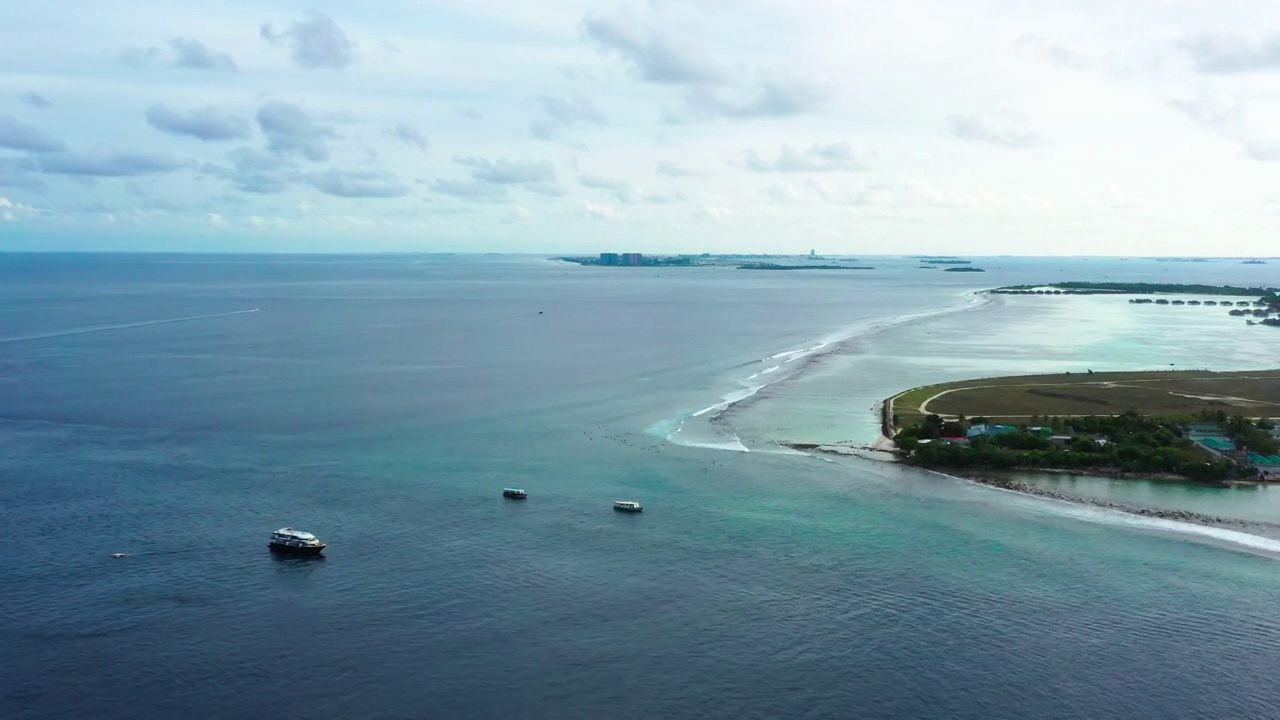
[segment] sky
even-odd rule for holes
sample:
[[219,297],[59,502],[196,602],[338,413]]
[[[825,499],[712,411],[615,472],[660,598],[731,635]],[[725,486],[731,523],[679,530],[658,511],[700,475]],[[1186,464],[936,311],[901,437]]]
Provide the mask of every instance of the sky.
[[1280,19],[1266,2],[1100,2],[753,0],[615,2],[564,0],[367,0],[363,3],[121,0],[7,4],[0,30],[0,250],[593,253],[603,251],[863,254],[1280,256]]

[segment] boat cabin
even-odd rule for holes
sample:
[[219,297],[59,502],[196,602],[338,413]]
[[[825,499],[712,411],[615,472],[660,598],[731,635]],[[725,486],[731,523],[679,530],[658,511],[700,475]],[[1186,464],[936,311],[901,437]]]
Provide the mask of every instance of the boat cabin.
[[312,534],[286,527],[273,532],[268,546],[274,551],[296,554],[311,555],[319,554],[327,546]]
[[641,512],[643,508],[639,502],[631,501],[620,501],[622,500],[613,502],[613,508],[618,511],[627,512]]
[[514,488],[503,488],[503,496],[507,498],[520,499],[527,499],[527,493],[524,489]]

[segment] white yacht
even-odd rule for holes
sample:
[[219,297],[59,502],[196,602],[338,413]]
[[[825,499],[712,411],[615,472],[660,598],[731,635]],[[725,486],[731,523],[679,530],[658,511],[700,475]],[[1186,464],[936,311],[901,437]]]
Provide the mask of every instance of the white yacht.
[[314,534],[286,527],[272,533],[269,545],[271,551],[284,554],[303,555],[318,555],[325,549],[326,545],[318,540]]
[[618,500],[614,502],[613,505],[614,510],[622,512],[642,512],[643,508],[639,502]]

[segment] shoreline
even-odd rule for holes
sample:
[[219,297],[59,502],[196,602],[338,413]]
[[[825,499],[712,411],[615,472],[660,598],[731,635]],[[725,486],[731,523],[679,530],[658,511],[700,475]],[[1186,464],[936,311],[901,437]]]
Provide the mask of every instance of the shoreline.
[[[1188,510],[1160,509],[1071,494],[1044,488],[1010,478],[967,472],[944,471],[901,462],[892,451],[873,446],[862,446],[803,443],[778,443],[784,447],[808,454],[861,459],[884,463],[901,465],[942,477],[1033,497],[1117,511],[1136,516],[1184,522],[1210,527],[1233,530],[1269,531],[1265,537],[1280,536],[1280,525],[1220,516]],[[1123,475],[1128,479],[1146,479],[1188,484],[1199,484],[1181,477],[1156,474],[1130,474]],[[1061,469],[1035,469],[1036,473],[1074,475],[1104,479],[1115,476],[1093,474]],[[876,457],[875,454],[890,454],[890,458]]]
[[[1074,495],[1044,488],[1012,479],[968,473],[951,474],[925,468],[920,468],[943,476],[956,478],[976,484],[1026,495],[1112,510],[1138,516],[1193,523],[1205,526],[1236,530],[1268,530],[1273,533],[1280,532],[1280,526],[1258,521],[1249,521],[1186,510],[1167,510],[1127,504],[1113,501]],[[1153,477],[1143,479],[1161,479]]]
[[[981,289],[970,289],[958,293],[956,297],[963,298],[964,302],[935,309],[881,318],[851,327],[845,332],[830,335],[831,339],[821,341],[809,351],[794,359],[800,362],[793,370],[759,386],[743,397],[726,402],[709,420],[714,424],[728,424],[736,414],[769,397],[772,390],[803,375],[814,365],[842,352],[854,342],[920,320],[974,311],[999,302],[1000,298]],[[882,440],[892,445],[891,434]]]

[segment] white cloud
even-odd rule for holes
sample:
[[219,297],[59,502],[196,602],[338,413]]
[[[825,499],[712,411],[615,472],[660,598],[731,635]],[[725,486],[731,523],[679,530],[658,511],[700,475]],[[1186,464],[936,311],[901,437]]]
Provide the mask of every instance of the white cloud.
[[570,96],[556,96],[545,95],[535,98],[535,103],[543,114],[530,122],[530,133],[533,138],[546,140],[556,138],[565,130],[579,124],[602,126],[607,125],[608,121],[590,98],[584,95]]
[[40,129],[21,122],[10,116],[0,116],[0,148],[38,153],[53,152],[60,152],[65,149],[65,145],[60,141],[50,136]]
[[739,213],[727,206],[703,204],[697,207],[703,216],[710,219],[720,220],[735,216]]
[[254,215],[249,217],[250,224],[256,228],[275,229],[283,230],[289,228],[290,223],[284,219],[279,217],[266,217]]
[[1036,133],[1007,126],[998,125],[991,121],[975,115],[952,115],[948,120],[948,127],[951,134],[958,139],[1013,149],[1025,149],[1034,148],[1044,144],[1044,140]]
[[300,66],[313,69],[320,68],[346,68],[355,61],[355,45],[346,34],[329,16],[317,11],[309,11],[306,20],[294,22],[284,31],[276,32],[270,22],[261,26],[259,35],[272,45],[287,44],[291,47],[293,60]]
[[[885,182],[859,183],[850,185],[834,182],[824,177],[813,177],[806,182],[807,188],[818,199],[825,203],[865,208],[935,210],[970,213],[976,211],[991,209],[1000,203],[999,199],[984,186],[980,184],[966,192],[953,192],[942,190],[928,182],[914,179],[901,179]],[[796,191],[802,198],[804,192]]]
[[581,214],[585,217],[596,219],[618,219],[622,217],[614,208],[610,206],[593,203],[589,201],[581,201],[580,206]]
[[1114,210],[1128,210],[1134,208],[1135,204],[1123,190],[1113,182],[1099,192],[1094,194],[1094,200],[1096,204],[1104,208]]
[[[474,0],[460,19],[458,2],[315,8],[333,16],[224,3],[132,25],[36,3],[6,16],[4,54],[22,66],[0,101],[0,195],[31,210],[0,208],[18,221],[49,218],[49,250],[96,243],[123,250],[128,233],[105,233],[103,223],[143,223],[181,248],[298,249],[321,236],[333,250],[456,249],[488,250],[589,252],[599,249],[601,227],[642,251],[807,251],[814,238],[845,234],[850,253],[875,253],[890,236],[897,247],[937,253],[960,241],[976,253],[1005,254],[1055,247],[1094,253],[1197,254],[1225,241],[1237,253],[1270,255],[1280,221],[1267,202],[1280,149],[1280,29],[1267,2],[1240,0],[1226,10],[1205,4],[1137,3],[1115,13],[1084,4],[974,6],[909,0],[903,3],[600,2],[565,0],[529,4]],[[182,231],[209,225],[209,212],[225,220],[216,237]],[[734,232],[690,232],[708,220],[721,220]],[[116,14],[155,19],[127,3]]]
[[784,118],[815,113],[825,109],[831,98],[831,90],[825,85],[811,79],[793,76],[776,76],[770,74],[734,89],[723,89],[705,86],[688,93],[686,97],[687,110],[682,113],[677,111],[668,116],[673,123],[708,117],[721,117],[739,119]]
[[408,123],[399,123],[386,131],[389,136],[400,143],[417,148],[419,150],[425,152],[429,144],[427,139],[420,129],[415,126]]
[[800,199],[800,194],[793,184],[783,181],[772,184],[768,187],[766,191],[769,196],[776,200],[786,202],[795,201]]
[[401,182],[395,174],[384,171],[330,168],[324,171],[307,173],[299,177],[301,181],[327,195],[346,198],[392,198],[409,194],[409,188]]
[[532,218],[532,212],[527,208],[518,204],[512,211],[505,216],[502,221],[505,224],[523,224]]
[[256,116],[257,123],[268,140],[267,149],[279,155],[293,155],[317,162],[326,160],[330,158],[329,141],[338,135],[332,126],[322,121],[299,105],[280,101],[270,101],[260,107]]
[[1280,160],[1280,133],[1275,128],[1274,122],[1280,118],[1280,114],[1273,108],[1271,112],[1260,111],[1244,100],[1226,95],[1203,91],[1195,96],[1173,99],[1167,102],[1169,106],[1210,131],[1239,145],[1239,156],[1246,159],[1266,162]]
[[1179,46],[1189,57],[1196,68],[1203,73],[1220,74],[1263,72],[1280,70],[1280,35],[1246,37],[1239,34],[1200,34],[1184,39]]
[[228,114],[213,106],[209,106],[185,112],[171,110],[162,104],[156,104],[147,109],[146,118],[149,125],[163,132],[191,137],[204,141],[226,141],[249,138],[250,133],[249,123],[242,118]]
[[657,166],[656,173],[672,177],[705,177],[707,173],[670,161],[660,161]]
[[587,15],[582,24],[584,33],[602,48],[625,59],[642,80],[666,84],[716,83],[724,79],[726,72],[707,55],[705,43],[677,31],[675,26],[661,27],[655,22],[626,13],[615,16],[605,16],[592,13]]
[[777,158],[772,160],[764,160],[753,150],[746,151],[746,167],[753,171],[763,173],[777,172],[782,173],[843,172],[864,170],[868,169],[855,155],[848,143],[831,143],[829,144],[815,144],[807,150],[801,151],[789,145],[783,145]]
[[1076,70],[1085,70],[1090,68],[1093,63],[1091,59],[1085,55],[1077,52],[1064,45],[1033,34],[1025,34],[1017,40],[1017,47],[1028,52],[1044,61],[1065,68]]
[[549,161],[536,161],[527,159],[513,160],[502,158],[495,160],[479,157],[460,157],[453,158],[456,164],[471,168],[472,178],[478,182],[505,185],[533,183],[554,183],[556,179],[555,165]]
[[0,196],[0,214],[0,218],[7,222],[15,222],[21,218],[31,218],[39,213],[32,207],[10,200],[9,198]]
[[1046,213],[1052,213],[1057,209],[1056,204],[1045,198],[1029,194],[1024,194],[1018,199],[1026,206],[1035,211]]

